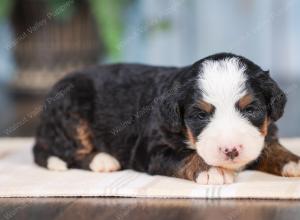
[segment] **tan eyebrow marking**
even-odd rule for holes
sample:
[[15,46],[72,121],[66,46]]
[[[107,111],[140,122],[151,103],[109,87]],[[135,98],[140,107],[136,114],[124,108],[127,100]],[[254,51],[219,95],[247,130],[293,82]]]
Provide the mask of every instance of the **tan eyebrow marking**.
[[260,129],[261,134],[264,136],[266,136],[268,133],[269,120],[266,116],[265,119]]
[[250,104],[251,104],[251,103],[253,100],[253,96],[249,94],[247,94],[238,101],[238,105],[240,109],[243,109]]
[[201,107],[199,108],[208,113],[211,113],[213,111],[213,107],[212,104],[206,102],[202,100],[199,100],[198,102],[198,106]]

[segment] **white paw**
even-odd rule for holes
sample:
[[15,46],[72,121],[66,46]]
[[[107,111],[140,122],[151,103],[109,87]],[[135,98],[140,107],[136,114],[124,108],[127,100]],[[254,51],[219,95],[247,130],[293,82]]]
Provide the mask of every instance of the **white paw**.
[[66,162],[65,162],[59,158],[55,156],[52,156],[48,158],[47,163],[47,167],[49,170],[58,171],[64,171],[68,170]]
[[298,163],[291,161],[284,165],[284,167],[282,169],[282,176],[291,177],[300,177],[300,161],[298,161]]
[[120,169],[120,165],[117,159],[106,153],[98,153],[93,159],[89,166],[92,171],[97,172],[108,172],[115,171]]
[[213,167],[208,170],[209,171],[204,171],[200,173],[199,174],[196,180],[197,183],[206,185],[210,184],[215,185],[228,184],[233,183],[235,178],[235,172],[227,169]]

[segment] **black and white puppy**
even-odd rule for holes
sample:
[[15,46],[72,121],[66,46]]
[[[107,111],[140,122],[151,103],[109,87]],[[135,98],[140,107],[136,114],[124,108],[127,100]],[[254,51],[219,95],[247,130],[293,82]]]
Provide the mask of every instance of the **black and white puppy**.
[[300,176],[300,168],[299,157],[286,150],[279,142],[276,134],[277,129],[274,123],[282,116],[286,100],[285,94],[270,77],[269,73],[244,57],[226,53],[221,53],[204,58],[190,66],[181,68],[126,64],[100,66],[70,75],[57,83],[47,97],[37,132],[34,156],[36,163],[51,170],[66,170],[70,168],[88,169],[97,172],[108,172],[123,169],[132,169],[153,174],[170,176],[192,180],[202,184],[219,184],[232,183],[236,172],[245,169],[255,169],[282,176]]

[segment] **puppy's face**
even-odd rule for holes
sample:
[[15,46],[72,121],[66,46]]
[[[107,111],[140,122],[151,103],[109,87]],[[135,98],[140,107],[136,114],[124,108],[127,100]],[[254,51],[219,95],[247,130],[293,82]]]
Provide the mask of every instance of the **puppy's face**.
[[258,157],[264,146],[264,139],[267,134],[268,124],[272,121],[276,121],[282,114],[285,101],[285,96],[274,81],[269,77],[268,73],[262,71],[259,67],[247,60],[236,57],[230,57],[222,59],[212,59],[204,60],[201,64],[196,82],[197,92],[195,92],[192,103],[185,107],[184,119],[190,146],[195,149],[208,165],[218,166],[230,169],[237,169],[241,168]]

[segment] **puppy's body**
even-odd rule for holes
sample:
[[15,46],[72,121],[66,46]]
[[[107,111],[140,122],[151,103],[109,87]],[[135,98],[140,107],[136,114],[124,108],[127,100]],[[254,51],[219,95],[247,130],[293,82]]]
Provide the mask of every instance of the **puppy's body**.
[[[46,107],[41,117],[41,123],[37,132],[37,144],[35,148],[35,155],[41,154],[39,146],[45,146],[45,157],[36,157],[36,161],[43,166],[47,166],[47,160],[49,156],[56,156],[67,162],[68,167],[89,168],[89,161],[82,167],[82,158],[89,157],[91,153],[107,152],[119,161],[123,169],[135,169],[141,171],[148,171],[151,148],[168,140],[160,130],[162,125],[157,117],[157,108],[165,98],[174,96],[173,92],[178,92],[171,85],[181,70],[176,68],[159,68],[142,65],[121,64],[94,68],[84,72],[76,73],[65,78],[56,85],[46,99]],[[179,147],[186,148],[184,136],[180,135],[179,139],[175,138],[174,142],[180,142]],[[62,98],[51,101],[58,94],[63,93]],[[76,157],[81,157],[77,161]]]
[[129,169],[156,174],[185,178],[206,184],[219,184],[232,182],[236,171],[246,168],[257,169],[279,175],[296,176],[294,168],[298,166],[298,157],[290,153],[280,146],[276,137],[275,121],[282,116],[285,100],[285,96],[274,81],[256,65],[245,58],[230,54],[217,54],[199,61],[193,65],[182,68],[156,67],[143,65],[123,64],[98,67],[71,75],[62,80],[53,88],[45,102],[45,109],[41,117],[41,123],[38,129],[34,153],[36,164],[55,170],[64,170],[68,168],[79,168],[102,172]]

